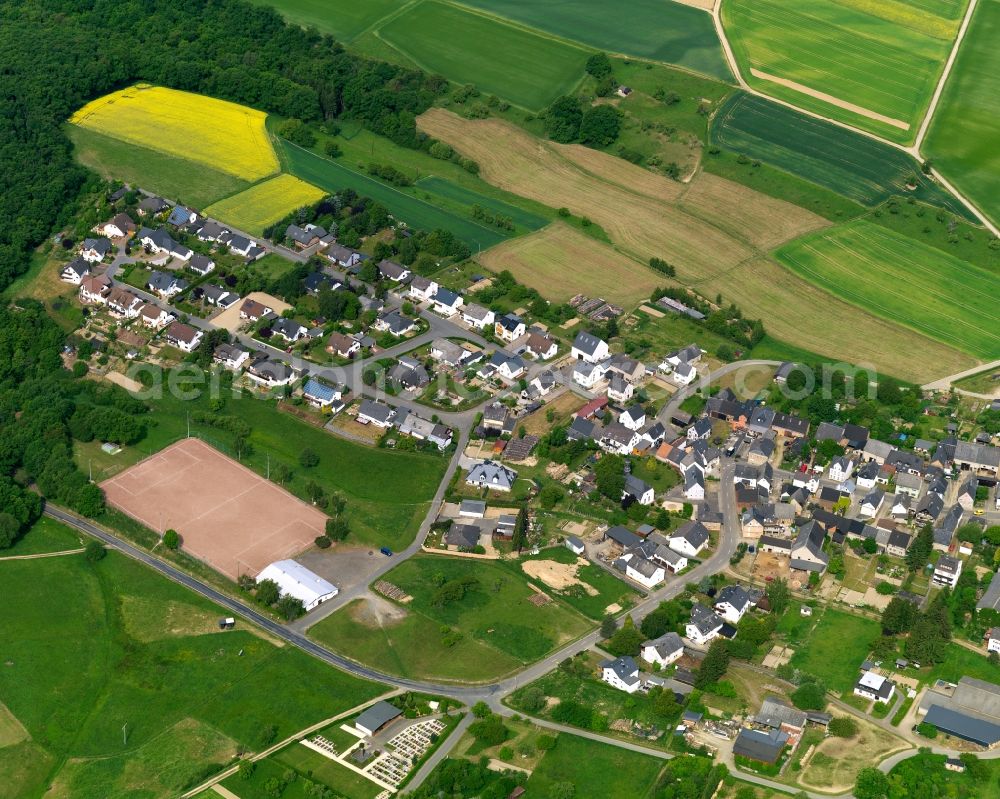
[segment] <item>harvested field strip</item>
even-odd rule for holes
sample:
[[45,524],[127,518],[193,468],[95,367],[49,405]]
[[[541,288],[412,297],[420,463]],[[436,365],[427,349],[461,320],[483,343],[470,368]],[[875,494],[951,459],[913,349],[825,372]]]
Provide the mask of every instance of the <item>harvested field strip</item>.
[[[906,195],[967,217],[968,211],[949,193],[921,173],[919,166],[913,158],[900,150],[757,96],[738,92],[720,108],[710,127],[710,139],[712,143],[765,162],[870,207],[880,204],[893,195]],[[913,190],[906,187],[913,180]]]
[[601,0],[562,0],[557,3],[545,3],[528,0],[460,0],[466,5],[477,7],[557,36],[578,41],[600,50],[675,64],[726,81],[732,79],[710,16],[702,11],[678,3],[659,0],[630,0],[626,14],[619,5]]
[[686,211],[730,232],[735,236],[742,236],[755,246],[764,250],[769,250],[800,235],[828,226],[829,222],[821,217],[791,204],[762,194],[740,184],[706,173],[701,173],[690,183],[680,202],[680,207]]
[[[703,278],[735,266],[754,254],[750,246],[661,200],[648,196],[648,173],[617,158],[594,151],[587,169],[564,155],[562,151],[507,123],[495,120],[469,121],[443,110],[433,109],[420,117],[419,126],[430,134],[447,142],[478,162],[484,179],[507,190],[555,206],[565,206],[575,214],[588,217],[603,227],[618,246],[643,261],[654,255],[667,256],[677,265],[678,274],[687,279]],[[623,186],[634,175],[641,178],[639,191],[631,191]],[[604,170],[616,170],[618,183],[611,183],[601,177]]]
[[[618,180],[631,183],[632,173],[644,171],[611,156],[595,152],[591,157],[593,169],[584,169],[563,156],[563,150],[542,142],[517,128],[495,120],[469,121],[438,108],[420,116],[419,127],[479,162],[482,178],[511,192],[563,206],[602,225],[620,251],[643,261],[653,256],[666,257],[676,266],[679,279],[710,298],[721,292],[725,298],[737,298],[747,316],[763,318],[772,336],[797,341],[805,348],[849,361],[871,363],[888,373],[911,380],[945,371],[945,365],[968,369],[975,361],[962,353],[880,319],[801,280],[768,259],[758,249],[670,203],[624,188],[599,177],[614,164]],[[753,192],[746,194],[736,188],[723,198],[716,215],[733,217],[775,207]],[[789,224],[789,214],[806,228],[818,219],[804,209],[784,204],[779,224]],[[759,216],[753,226],[767,229],[778,222]],[[914,357],[915,351],[928,356],[925,361]],[[645,179],[636,182],[642,187],[649,185]],[[840,333],[831,337],[834,326]]]
[[1000,278],[991,273],[882,227],[861,221],[804,238],[779,249],[776,257],[792,270],[834,294],[870,309],[879,315],[981,358],[994,358],[1000,355],[1000,310],[995,302],[1000,290]]
[[510,24],[497,17],[480,14],[458,6],[430,0],[423,0],[378,24],[377,36],[429,72],[441,74],[460,84],[474,84],[485,93],[494,94],[524,108],[539,111],[560,95],[568,93],[583,77],[588,51],[574,44],[543,36],[528,29]]
[[479,259],[483,265],[494,271],[509,270],[519,282],[536,289],[553,301],[565,302],[580,293],[603,298],[614,304],[630,308],[646,298],[663,280],[645,265],[619,253],[612,247],[589,237],[564,223],[557,222],[533,234],[501,244],[482,254]]
[[297,209],[320,200],[325,195],[324,191],[291,175],[282,174],[218,202],[206,209],[205,214],[253,234],[261,235],[264,229]]
[[278,171],[278,162],[265,129],[266,114],[248,107],[201,95],[159,87],[140,84],[105,96],[89,103],[75,113],[70,121],[74,124],[132,143],[193,161],[246,180],[259,179]]
[[448,230],[471,246],[486,249],[510,237],[496,228],[486,226],[425,201],[394,187],[283,140],[277,140],[287,171],[306,181],[331,193],[349,188],[384,205],[394,217],[417,229],[430,230],[437,228]]
[[770,258],[760,257],[728,273],[693,286],[708,297],[720,291],[726,296],[738,297],[746,316],[764,318],[769,335],[785,341],[794,341],[802,347],[835,359],[857,364],[871,364],[886,374],[921,383],[932,377],[971,367],[977,360],[961,351],[872,314],[813,283],[800,278]]
[[1000,38],[1000,3],[995,0],[980,0],[943,93],[924,147],[926,153],[934,159],[937,169],[995,223],[1000,225],[1000,49],[996,46]]

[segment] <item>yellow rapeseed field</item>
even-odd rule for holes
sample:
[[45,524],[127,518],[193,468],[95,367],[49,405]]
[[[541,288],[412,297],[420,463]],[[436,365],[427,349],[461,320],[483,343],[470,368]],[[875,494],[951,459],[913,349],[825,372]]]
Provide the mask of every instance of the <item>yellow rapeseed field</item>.
[[265,227],[279,220],[292,211],[321,199],[326,192],[291,175],[282,174],[213,204],[204,210],[206,215],[227,223],[240,230],[260,235]]
[[72,123],[130,143],[184,158],[247,180],[257,180],[278,171],[279,164],[265,128],[265,113],[233,103],[201,95],[160,87],[140,84],[102,97],[87,104],[71,117]]

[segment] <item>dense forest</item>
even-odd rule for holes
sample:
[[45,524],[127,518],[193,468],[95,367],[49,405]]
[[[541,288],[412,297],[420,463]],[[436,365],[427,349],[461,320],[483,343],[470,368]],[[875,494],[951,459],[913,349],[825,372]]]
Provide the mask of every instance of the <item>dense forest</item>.
[[347,54],[333,39],[285,23],[275,11],[233,0],[0,0],[0,220],[0,292],[27,268],[29,251],[72,217],[77,199],[90,178],[86,170],[74,162],[70,144],[61,127],[74,110],[96,96],[141,81],[209,94],[287,116],[313,121],[342,117],[353,118],[404,146],[418,146],[424,137],[416,131],[415,118],[446,85],[444,79]]
[[85,373],[65,370],[61,357],[65,335],[46,313],[43,307],[34,301],[22,301],[14,308],[0,308],[0,548],[9,547],[38,517],[42,506],[37,492],[90,517],[104,510],[103,494],[74,464],[72,448],[73,439],[88,441],[98,437],[129,443],[137,441],[144,433],[144,405],[116,386],[104,386],[83,378]]

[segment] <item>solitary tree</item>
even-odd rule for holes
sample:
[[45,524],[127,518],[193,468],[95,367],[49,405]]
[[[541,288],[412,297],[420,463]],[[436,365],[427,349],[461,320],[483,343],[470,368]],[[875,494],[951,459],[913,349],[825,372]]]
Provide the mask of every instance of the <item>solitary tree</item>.
[[103,544],[99,541],[95,540],[90,540],[85,547],[85,559],[91,563],[95,563],[103,559],[106,555],[106,550]]
[[180,537],[176,530],[172,529],[165,530],[163,537],[163,543],[166,548],[173,550],[178,550],[180,543]]

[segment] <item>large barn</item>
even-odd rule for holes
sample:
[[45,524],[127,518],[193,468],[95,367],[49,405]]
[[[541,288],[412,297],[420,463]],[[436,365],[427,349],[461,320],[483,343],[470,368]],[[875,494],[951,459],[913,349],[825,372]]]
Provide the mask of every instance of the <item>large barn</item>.
[[340,591],[337,587],[314,573],[294,560],[286,559],[269,564],[257,576],[257,582],[267,579],[274,581],[278,586],[282,596],[288,595],[301,600],[307,612],[333,597]]

